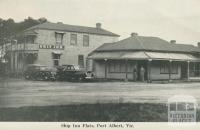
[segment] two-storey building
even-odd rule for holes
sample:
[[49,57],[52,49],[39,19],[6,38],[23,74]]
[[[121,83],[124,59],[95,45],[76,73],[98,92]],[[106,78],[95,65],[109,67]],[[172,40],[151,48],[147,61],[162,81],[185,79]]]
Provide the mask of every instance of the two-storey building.
[[13,40],[13,42],[8,46],[7,50],[7,56],[9,63],[9,67],[12,72],[22,72],[27,64],[40,64],[50,66],[56,66],[66,64],[71,64],[78,65],[84,68],[91,68],[91,62],[87,58],[88,54],[104,43],[117,42],[119,35],[115,34],[102,28],[100,23],[96,23],[96,27],[89,27],[69,25],[61,23],[55,23],[45,22],[47,23],[40,24],[27,29],[21,33],[17,35],[17,40]]

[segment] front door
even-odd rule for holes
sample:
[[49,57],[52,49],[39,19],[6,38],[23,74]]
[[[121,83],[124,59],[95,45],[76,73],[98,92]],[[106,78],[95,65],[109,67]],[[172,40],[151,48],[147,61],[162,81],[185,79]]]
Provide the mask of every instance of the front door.
[[188,70],[187,66],[187,62],[182,62],[181,65],[181,79],[186,79],[187,77],[187,68]]
[[145,72],[144,75],[144,80],[147,80],[147,73],[148,69],[147,71],[147,65],[148,61],[146,61],[140,60],[142,61],[138,61],[137,64],[138,75],[138,79],[136,80],[141,81],[141,75],[142,77],[141,72],[141,68],[143,67]]

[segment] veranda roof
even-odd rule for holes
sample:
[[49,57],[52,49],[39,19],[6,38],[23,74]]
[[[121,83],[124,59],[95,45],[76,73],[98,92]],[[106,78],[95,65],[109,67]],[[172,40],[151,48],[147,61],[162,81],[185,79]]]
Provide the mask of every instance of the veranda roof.
[[146,52],[146,53],[151,59],[164,60],[168,59],[169,60],[173,60],[188,61],[197,61],[199,60],[200,62],[200,59],[196,57],[191,54],[177,53],[169,53],[155,52]]
[[96,52],[94,53],[90,56],[87,58],[94,59],[148,59],[148,56],[143,52]]
[[200,59],[191,54],[177,53],[172,53],[156,52],[151,52],[141,51],[138,51],[134,52],[95,52],[91,54],[88,58],[91,59],[123,59],[142,60],[146,60],[150,59],[155,60],[166,60],[183,61],[200,61]]

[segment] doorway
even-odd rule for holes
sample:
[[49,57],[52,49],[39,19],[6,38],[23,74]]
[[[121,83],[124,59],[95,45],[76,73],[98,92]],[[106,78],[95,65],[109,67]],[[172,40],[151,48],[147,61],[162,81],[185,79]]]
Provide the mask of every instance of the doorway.
[[148,61],[140,60],[141,61],[137,61],[137,71],[138,69],[137,73],[138,77],[137,75],[137,81],[141,81],[141,77],[140,79],[141,76],[140,71],[141,67],[143,67],[145,71],[144,76],[144,80],[147,80],[148,76],[147,78],[147,71],[148,73],[147,67]]
[[182,62],[181,65],[181,79],[187,79],[187,74],[188,76],[187,71],[188,68],[187,67],[187,62]]

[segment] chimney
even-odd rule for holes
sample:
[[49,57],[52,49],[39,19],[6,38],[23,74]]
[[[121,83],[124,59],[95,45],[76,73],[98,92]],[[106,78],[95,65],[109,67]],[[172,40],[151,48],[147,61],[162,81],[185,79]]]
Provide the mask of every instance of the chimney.
[[136,32],[132,33],[131,32],[131,37],[136,36],[138,36],[138,33],[134,33]]
[[97,29],[101,29],[101,23],[96,23],[96,27]]
[[200,47],[200,42],[197,43],[198,47]]
[[175,44],[176,42],[176,40],[172,40],[169,42]]

